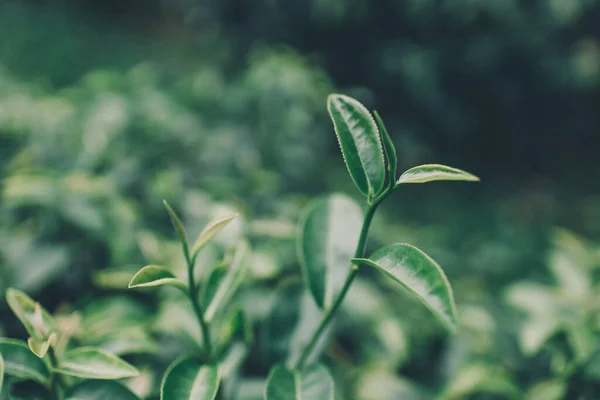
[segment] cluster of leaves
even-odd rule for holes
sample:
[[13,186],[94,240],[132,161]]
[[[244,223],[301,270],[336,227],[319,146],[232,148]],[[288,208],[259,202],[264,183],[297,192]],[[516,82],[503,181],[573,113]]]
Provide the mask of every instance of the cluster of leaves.
[[[26,342],[20,340],[0,338],[0,394],[5,393],[12,399],[48,398],[59,399],[77,399],[96,398],[100,393],[107,398],[137,399],[132,392],[115,380],[136,376],[140,373],[137,369],[115,355],[107,352],[100,348],[88,346],[74,346],[71,340],[73,332],[65,325],[59,325],[44,308],[21,291],[8,289],[6,299],[11,309],[21,322],[30,336]],[[4,383],[4,375],[8,376]]]

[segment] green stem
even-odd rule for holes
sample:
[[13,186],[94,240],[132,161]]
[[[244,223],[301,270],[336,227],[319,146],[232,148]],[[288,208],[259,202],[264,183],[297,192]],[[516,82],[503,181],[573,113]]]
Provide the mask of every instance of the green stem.
[[[335,299],[331,307],[325,312],[317,329],[312,336],[308,344],[303,350],[301,356],[294,366],[295,369],[302,369],[305,365],[309,356],[318,342],[321,336],[329,324],[342,303],[353,282],[359,270],[359,265],[352,264],[350,271],[347,276],[342,289]],[[363,258],[366,248],[368,234],[372,220],[379,205],[391,191],[393,189],[389,187],[371,203],[370,203],[364,218],[354,258]]]
[[190,257],[188,246],[184,244],[184,252],[188,266],[188,282],[189,290],[188,295],[193,309],[201,329],[204,342],[204,351],[209,363],[212,361],[213,355],[212,342],[209,327],[204,317],[204,313],[199,304],[197,298],[197,286],[195,280],[194,272],[195,260]]
[[54,368],[58,367],[58,360],[55,352],[53,347],[51,346],[48,351],[48,354],[50,359],[52,370],[50,380],[50,390],[54,399],[59,400],[62,398],[61,393],[61,384],[60,377],[55,371],[54,373]]

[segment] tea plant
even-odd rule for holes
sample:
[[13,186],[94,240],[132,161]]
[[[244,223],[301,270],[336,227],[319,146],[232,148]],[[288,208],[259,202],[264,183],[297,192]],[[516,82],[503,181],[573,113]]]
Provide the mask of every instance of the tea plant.
[[[275,365],[270,371],[265,390],[265,400],[309,398],[319,400],[329,400],[334,398],[334,386],[332,377],[325,366],[315,361],[313,352],[332,321],[361,268],[370,267],[386,275],[413,294],[436,316],[450,333],[457,329],[457,314],[451,287],[443,271],[435,261],[419,249],[409,244],[399,243],[384,247],[365,257],[369,229],[378,207],[392,191],[405,184],[446,180],[479,181],[477,177],[467,172],[447,166],[434,164],[414,167],[397,177],[397,160],[395,147],[379,115],[375,112],[373,117],[367,109],[355,99],[339,94],[331,94],[327,103],[344,160],[351,177],[360,192],[366,197],[367,209],[363,217],[360,207],[347,197],[336,195],[317,200],[307,210],[300,224],[298,251],[305,283],[316,303],[323,311],[322,319],[298,358],[293,363]],[[360,225],[360,232],[355,241],[346,243],[347,232]]]
[[[230,314],[221,313],[241,283],[244,271],[243,260],[248,247],[243,243],[236,248],[226,273],[220,268],[214,268],[201,286],[196,281],[195,267],[198,254],[210,239],[234,219],[237,215],[233,214],[214,221],[208,224],[194,243],[190,247],[185,229],[181,220],[166,201],[163,201],[180,240],[187,267],[188,283],[178,280],[167,268],[154,265],[145,266],[131,280],[128,288],[140,288],[167,285],[183,291],[189,299],[202,334],[203,346],[197,355],[184,357],[175,361],[167,370],[161,385],[161,399],[213,399],[218,395],[223,369],[230,368],[229,363],[237,363],[235,353],[233,359],[227,357],[240,335],[244,341],[248,331],[243,313],[239,309]],[[219,336],[218,341],[213,341],[214,331],[223,332],[222,323],[229,324],[228,334]]]
[[38,303],[21,291],[14,289],[7,289],[6,298],[9,306],[25,328],[29,336],[27,341],[5,338],[0,338],[0,392],[12,399],[35,398],[60,400],[65,399],[73,400],[94,398],[100,393],[107,398],[116,398],[126,400],[136,400],[136,396],[117,380],[138,375],[138,370],[122,359],[97,347],[83,346],[79,347],[71,345],[72,333],[69,329],[62,329],[52,316]]

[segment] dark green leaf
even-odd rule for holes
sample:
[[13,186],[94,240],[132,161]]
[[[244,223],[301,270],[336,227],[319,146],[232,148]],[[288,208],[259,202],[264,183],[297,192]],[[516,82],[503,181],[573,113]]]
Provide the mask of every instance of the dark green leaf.
[[76,385],[71,391],[67,399],[68,400],[140,400],[137,396],[126,387],[120,383],[114,381],[98,380],[85,380]]
[[382,190],[385,180],[385,164],[379,131],[373,118],[367,109],[355,99],[339,94],[333,94],[328,97],[327,105],[346,165],[353,180],[361,193],[372,198]]
[[25,380],[32,380],[43,384],[47,384],[50,377],[50,373],[45,363],[31,352],[28,346],[24,341],[2,338],[0,341],[0,350],[4,363],[4,375],[11,376]]
[[390,185],[394,185],[396,181],[397,169],[397,154],[396,149],[386,128],[379,114],[375,110],[374,116],[380,131],[387,165],[387,169],[388,181]]
[[211,400],[215,399],[220,383],[219,369],[215,366],[209,365],[204,365],[198,360],[191,358],[187,358],[173,363],[167,370],[163,379],[161,387],[161,400]]
[[51,316],[40,304],[36,302],[24,293],[16,289],[9,288],[6,293],[6,298],[10,308],[22,323],[31,337],[43,342],[49,339],[52,334],[56,331],[56,325]]
[[205,283],[201,287],[199,298],[200,302],[204,308],[208,307],[208,306],[214,297],[222,281],[227,274],[227,270],[225,265],[219,265],[212,270],[208,276]]
[[414,183],[425,183],[433,181],[477,181],[481,180],[477,176],[462,170],[442,165],[434,164],[428,164],[414,167],[404,172],[397,181],[397,184]]
[[318,199],[309,205],[299,223],[298,254],[306,284],[317,304],[324,309],[328,309],[343,286],[351,265],[350,261],[356,250],[362,224],[363,216],[361,209],[353,199],[341,194],[333,194],[324,198]]
[[89,379],[119,379],[129,377],[137,376],[139,373],[137,369],[128,363],[116,356],[96,348],[86,347],[82,347],[66,352],[63,356],[55,370],[57,372],[66,375]]
[[313,364],[309,366],[302,371],[294,370],[289,370],[285,366],[278,364],[272,368],[267,379],[265,393],[265,400],[300,400],[304,399],[319,400],[334,400],[334,382],[328,370],[320,364]]
[[239,214],[235,213],[212,221],[204,228],[197,239],[192,247],[192,257],[195,257],[205,244],[215,235],[220,231],[226,227],[232,220],[236,218]]
[[127,288],[132,288],[151,287],[165,285],[173,286],[185,291],[187,290],[187,285],[183,282],[175,277],[176,276],[166,269],[162,267],[154,265],[148,265],[139,270],[132,279]]
[[163,203],[170,217],[173,226],[177,232],[181,242],[187,248],[187,236],[182,222],[175,212],[171,207],[166,200],[163,200]]
[[357,259],[356,262],[371,266],[382,272],[406,288],[420,300],[444,325],[451,333],[457,329],[457,315],[456,308],[451,287],[444,273],[437,263],[426,254],[412,245],[404,244],[394,244],[377,251],[367,259]]

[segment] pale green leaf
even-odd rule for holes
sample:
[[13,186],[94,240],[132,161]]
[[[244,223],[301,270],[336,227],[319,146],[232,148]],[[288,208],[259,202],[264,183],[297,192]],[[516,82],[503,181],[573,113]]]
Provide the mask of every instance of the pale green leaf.
[[525,396],[525,400],[561,400],[565,398],[567,386],[564,381],[556,380],[548,380],[536,384],[527,392]]
[[359,205],[352,199],[342,194],[334,194],[316,200],[308,206],[299,223],[299,232],[297,249],[303,275],[307,286],[319,307],[327,310],[332,304],[334,299],[342,288],[346,277],[351,267],[351,259],[355,252],[358,242],[363,219],[363,214]]
[[109,335],[92,341],[85,341],[85,345],[90,345],[101,349],[109,353],[119,356],[138,354],[151,354],[156,353],[159,349],[159,345],[151,336],[146,328],[141,326],[124,327]]
[[34,354],[40,358],[43,358],[51,346],[55,345],[57,343],[58,337],[56,333],[52,333],[48,339],[44,341],[41,341],[32,337],[28,338],[27,342],[30,349]]
[[352,179],[361,193],[367,196],[372,197],[381,191],[385,182],[385,164],[382,145],[378,128],[373,118],[367,109],[357,100],[341,94],[331,94],[328,98],[327,105],[344,159]]
[[24,380],[32,380],[43,384],[47,384],[50,378],[50,373],[46,364],[31,352],[27,344],[23,341],[10,339],[0,338],[0,355],[2,355],[5,375],[15,377]]
[[9,288],[6,293],[6,298],[9,306],[13,312],[25,327],[30,336],[40,341],[46,341],[56,330],[56,326],[52,317],[40,304],[36,302],[24,293],[16,289]]
[[433,181],[477,181],[481,180],[477,176],[462,170],[442,165],[434,164],[427,164],[414,167],[404,172],[397,181],[397,184],[414,183],[425,183]]
[[371,266],[382,272],[407,289],[421,301],[443,324],[451,332],[455,332],[457,327],[457,312],[451,287],[443,271],[437,263],[426,254],[414,246],[406,244],[396,244],[382,248],[366,259],[357,259],[356,262]]
[[127,288],[133,288],[152,287],[164,285],[172,286],[180,289],[186,291],[188,287],[185,283],[175,277],[175,275],[166,269],[162,267],[154,265],[148,265],[139,270],[132,279]]
[[358,400],[367,400],[371,399],[384,400],[430,400],[434,398],[432,394],[427,392],[425,388],[420,387],[415,383],[383,367],[378,366],[371,368],[365,368],[363,373],[357,378],[355,398]]
[[374,111],[374,116],[380,131],[386,161],[387,169],[388,181],[390,185],[394,184],[396,180],[397,170],[397,154],[396,149],[386,128],[380,116],[377,111]]
[[220,383],[219,369],[215,366],[209,365],[204,365],[199,361],[193,358],[187,358],[182,360],[174,362],[167,370],[163,379],[161,387],[161,400],[211,400],[215,399]]
[[140,400],[137,396],[126,387],[120,383],[114,381],[98,380],[86,380],[81,382],[71,389],[70,394],[67,398],[67,400]]
[[192,257],[195,257],[205,244],[220,231],[226,227],[232,220],[239,216],[239,214],[235,213],[212,221],[208,224],[206,226],[200,234],[192,247]]
[[163,200],[163,203],[170,217],[173,226],[178,234],[179,237],[182,244],[187,247],[187,236],[182,221],[171,207],[166,200]]
[[1,393],[4,379],[4,360],[1,353],[0,354],[0,391]]
[[334,400],[334,382],[328,370],[321,364],[316,363],[310,365],[302,371],[288,369],[280,363],[272,368],[267,379],[265,390],[265,400],[301,400],[305,399],[318,400]]
[[89,347],[82,347],[66,352],[59,361],[59,365],[54,371],[66,375],[89,379],[118,379],[135,376],[139,375],[139,371],[133,366],[116,356],[100,349]]
[[245,259],[249,251],[249,246],[247,242],[241,241],[236,248],[233,258],[229,266],[226,274],[220,282],[218,287],[205,311],[204,316],[207,322],[212,321],[218,311],[222,309],[231,299],[241,284],[247,271]]
[[522,394],[520,389],[506,372],[500,368],[495,367],[482,364],[472,364],[464,367],[454,376],[447,389],[443,399],[448,400],[462,400],[467,398],[471,395],[482,393],[499,395],[503,398],[513,400],[522,399]]

